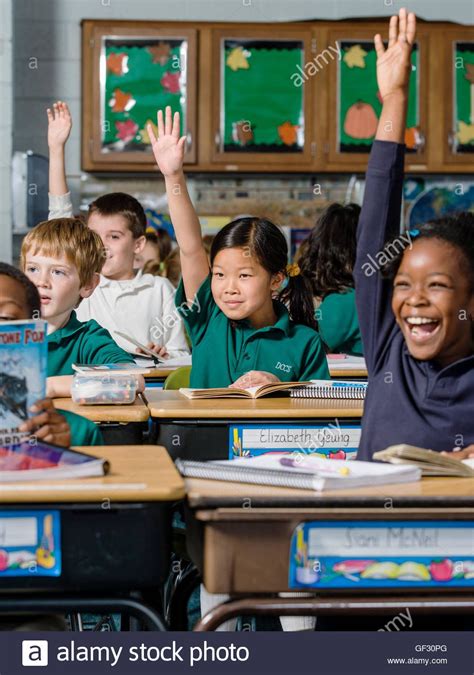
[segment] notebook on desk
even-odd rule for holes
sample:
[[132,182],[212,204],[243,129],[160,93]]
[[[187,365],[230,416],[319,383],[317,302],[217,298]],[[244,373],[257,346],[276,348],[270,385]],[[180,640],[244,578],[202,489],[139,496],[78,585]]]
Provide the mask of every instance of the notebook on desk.
[[297,456],[294,452],[283,455],[262,455],[254,457],[221,461],[201,462],[182,460],[176,460],[176,466],[183,476],[188,477],[275,486],[320,491],[336,489],[348,489],[369,486],[418,481],[421,477],[421,471],[418,467],[404,466],[386,466],[371,462],[361,462],[323,459],[309,455]]
[[424,476],[465,477],[470,477],[474,478],[474,459],[459,460],[453,457],[429,450],[406,444],[398,444],[390,447],[382,451],[376,452],[373,456],[375,460],[386,462],[396,465],[408,465],[415,466],[421,469]]

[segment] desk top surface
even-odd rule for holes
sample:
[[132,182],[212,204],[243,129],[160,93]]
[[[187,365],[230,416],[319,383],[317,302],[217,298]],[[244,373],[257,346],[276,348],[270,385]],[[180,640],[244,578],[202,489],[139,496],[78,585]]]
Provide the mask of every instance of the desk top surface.
[[110,462],[110,473],[103,477],[83,478],[5,483],[0,486],[0,503],[44,503],[93,502],[100,505],[106,500],[113,502],[140,502],[173,501],[184,497],[184,482],[176,469],[165,448],[158,446],[131,446],[100,446],[77,448],[88,454],[106,459]]
[[365,368],[357,369],[346,369],[343,367],[331,367],[330,372],[331,378],[343,378],[349,380],[356,378],[361,378],[368,379],[368,373]]
[[107,422],[126,423],[133,423],[146,422],[149,418],[149,411],[147,406],[139,396],[132,404],[126,405],[81,405],[73,402],[71,398],[60,398],[54,399],[54,404],[56,408],[72,412],[82,416],[94,422],[101,423]]
[[388,516],[392,507],[403,508],[414,506],[422,514],[421,509],[438,507],[471,509],[474,520],[474,479],[470,478],[425,478],[417,482],[374,486],[347,490],[335,490],[320,492],[277,487],[190,478],[185,479],[187,498],[192,509],[214,509],[227,508],[244,512],[268,510],[275,508],[331,508],[350,512],[356,507],[385,509]]
[[147,390],[148,406],[152,417],[166,419],[175,418],[232,419],[303,418],[330,418],[335,417],[358,418],[362,416],[362,401],[356,400],[302,399],[286,397],[266,397],[255,400],[235,398],[190,400],[177,391],[167,390]]

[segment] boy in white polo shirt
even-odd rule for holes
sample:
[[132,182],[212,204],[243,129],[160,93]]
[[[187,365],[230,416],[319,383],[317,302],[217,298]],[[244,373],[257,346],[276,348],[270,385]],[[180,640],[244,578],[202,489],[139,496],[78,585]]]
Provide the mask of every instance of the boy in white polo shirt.
[[[182,322],[174,306],[174,288],[167,279],[134,270],[134,258],[145,247],[146,218],[143,208],[135,198],[125,193],[109,193],[97,199],[90,205],[87,220],[88,226],[99,234],[105,247],[107,257],[103,267],[99,284],[91,296],[83,300],[76,311],[79,321],[94,319],[109,331],[119,346],[130,352],[136,352],[136,345],[117,333],[124,333],[149,348],[162,357],[178,358],[189,353]],[[50,218],[72,217],[72,204],[66,181],[64,157],[66,144],[72,125],[71,116],[67,105],[59,100],[52,109],[48,109],[48,142],[50,157],[49,182]]]

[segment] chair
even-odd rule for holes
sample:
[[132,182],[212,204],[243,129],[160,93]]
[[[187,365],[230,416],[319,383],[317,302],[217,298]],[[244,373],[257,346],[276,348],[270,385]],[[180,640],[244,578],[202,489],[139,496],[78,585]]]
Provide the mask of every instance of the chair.
[[164,390],[176,390],[182,388],[189,387],[190,383],[191,366],[183,366],[170,373],[166,379],[163,386]]

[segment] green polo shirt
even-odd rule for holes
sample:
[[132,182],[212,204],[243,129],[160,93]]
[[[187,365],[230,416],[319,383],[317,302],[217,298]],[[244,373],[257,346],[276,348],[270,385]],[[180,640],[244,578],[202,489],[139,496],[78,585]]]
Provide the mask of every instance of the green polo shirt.
[[316,310],[315,315],[318,321],[319,329],[323,339],[332,353],[344,353],[356,356],[363,356],[363,348],[356,307],[354,289],[350,289],[345,293],[332,293],[327,295]]
[[63,327],[48,335],[48,376],[73,375],[72,363],[91,365],[107,363],[134,363],[133,356],[119,347],[115,342],[108,331],[103,328],[93,319],[86,322],[80,322],[73,311],[67,324]]
[[66,410],[61,410],[57,409],[66,419],[70,427],[71,433],[71,446],[85,446],[104,445],[103,437],[98,426],[86,418]]
[[212,296],[209,276],[199,288],[192,306],[188,308],[182,280],[174,297],[177,308],[184,321],[193,345],[193,361],[190,386],[195,388],[226,387],[251,370],[271,372],[282,381],[300,381],[312,379],[330,379],[322,341],[318,333],[309,327],[292,322],[285,306],[279,302],[274,303],[277,320],[275,324],[255,330],[247,320],[233,322],[219,309]]

